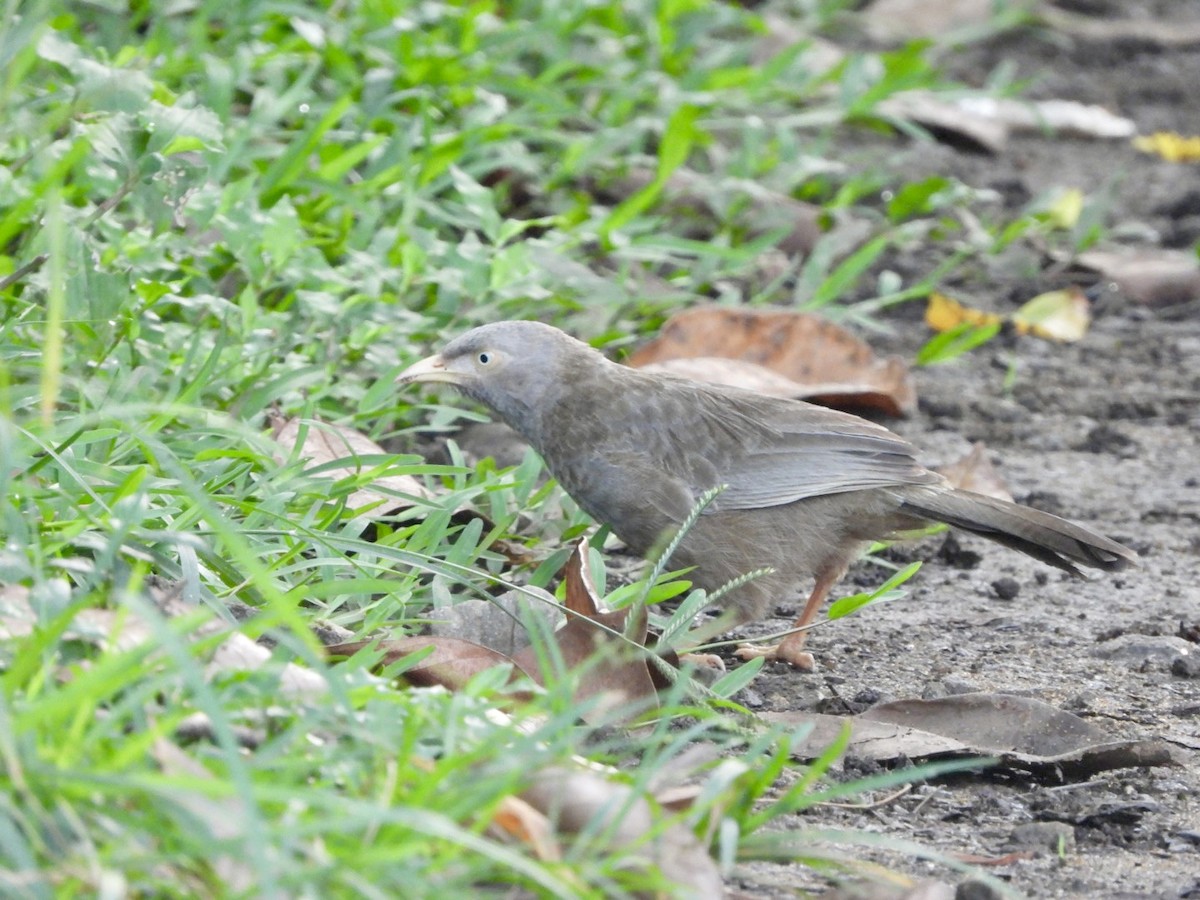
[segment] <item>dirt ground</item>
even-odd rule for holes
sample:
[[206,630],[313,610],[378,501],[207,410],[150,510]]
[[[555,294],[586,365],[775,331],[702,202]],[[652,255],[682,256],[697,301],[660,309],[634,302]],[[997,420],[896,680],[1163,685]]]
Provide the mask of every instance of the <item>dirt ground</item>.
[[[980,690],[1031,696],[1085,718],[1119,738],[1158,737],[1171,745],[1182,766],[1120,770],[1057,785],[1022,777],[961,777],[924,785],[876,810],[817,809],[794,824],[868,830],[922,842],[945,853],[999,859],[1020,847],[1020,825],[1064,822],[1066,842],[986,869],[1029,897],[1200,898],[1200,484],[1200,303],[1149,308],[1101,288],[1090,333],[1076,345],[1056,345],[1029,338],[998,339],[960,363],[918,370],[919,414],[891,426],[918,445],[931,465],[955,460],[981,440],[1017,500],[1068,517],[1122,541],[1141,554],[1141,569],[1080,580],[979,538],[936,536],[894,551],[897,558],[927,560],[906,598],[821,627],[809,639],[820,666],[812,675],[767,669],[742,699],[761,710],[857,711],[882,700],[938,696]],[[1090,196],[1111,190],[1110,234],[1141,246],[1192,247],[1200,237],[1200,167],[1170,164],[1137,153],[1126,143],[1036,136],[1015,139],[1005,154],[987,156],[875,137],[852,148],[862,159],[886,158],[912,176],[948,173],[975,187],[996,189],[1014,209],[1049,188],[1076,186]],[[1033,83],[1029,94],[1098,103],[1137,122],[1142,134],[1162,129],[1195,134],[1200,126],[1200,47],[1169,49],[1138,41],[1089,42],[1028,32],[964,52],[950,63],[960,79],[978,82],[1000,61],[1009,61]],[[1071,278],[999,266],[965,276],[955,287],[972,303],[1001,311]],[[824,884],[796,869],[753,867],[730,886],[748,896],[795,896],[798,889],[821,894]],[[1197,2],[1122,3],[1077,0],[1068,7],[1099,19],[1137,15],[1197,22]],[[870,338],[877,348],[911,357],[926,337],[917,309],[900,309],[892,319],[892,336]],[[958,897],[984,897],[951,870],[909,860],[899,868],[960,887]],[[901,270],[927,270],[939,251],[916,251],[892,261]],[[885,575],[860,564],[843,585],[876,586]],[[766,628],[785,628],[791,606]]]

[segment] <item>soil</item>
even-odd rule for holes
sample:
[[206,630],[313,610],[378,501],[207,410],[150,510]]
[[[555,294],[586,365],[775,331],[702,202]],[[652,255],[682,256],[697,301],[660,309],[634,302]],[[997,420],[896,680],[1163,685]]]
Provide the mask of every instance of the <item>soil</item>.
[[[1096,723],[1117,738],[1158,737],[1173,746],[1181,766],[1108,771],[1082,781],[1054,783],[1019,777],[963,776],[922,784],[902,797],[870,811],[821,807],[795,818],[787,827],[838,827],[916,840],[942,852],[1000,860],[1019,846],[1020,826],[1050,822],[1042,851],[985,867],[988,874],[1028,897],[1200,898],[1200,518],[1200,324],[1197,305],[1141,306],[1099,284],[1092,328],[1078,344],[1059,344],[1012,336],[999,339],[957,362],[918,370],[919,414],[889,425],[919,446],[927,464],[952,462],[981,440],[1017,500],[1081,522],[1139,551],[1141,568],[1080,580],[972,535],[937,536],[890,550],[896,560],[926,559],[907,597],[822,626],[809,638],[819,666],[812,675],[768,667],[741,699],[763,711],[855,712],[881,700],[939,696],[976,690],[1032,696]],[[1134,151],[1126,141],[1097,141],[1040,135],[1013,139],[1005,153],[992,156],[868,135],[848,150],[866,166],[886,164],[912,178],[948,174],[974,187],[995,189],[1010,210],[1052,188],[1077,186],[1090,198],[1110,191],[1109,235],[1149,247],[1193,247],[1200,238],[1200,167],[1167,163]],[[949,64],[959,79],[978,84],[1002,61],[1033,82],[1028,94],[1093,102],[1134,120],[1142,134],[1164,129],[1194,134],[1200,121],[1200,46],[1170,49],[1135,41],[1088,42],[1027,30],[960,53]],[[1021,301],[1069,281],[1042,266],[967,273],[948,289],[974,305],[1010,312]],[[729,888],[755,898],[830,890],[808,870],[761,866],[742,869]],[[1078,1],[1069,7],[1098,19],[1138,17],[1200,21],[1197,2],[1119,3]],[[891,334],[869,338],[878,349],[911,357],[927,337],[916,310],[901,308],[889,321]],[[888,866],[958,886],[958,896],[992,896],[950,869],[892,854]],[[889,262],[899,271],[928,271],[948,247],[907,250]],[[877,585],[886,577],[880,568],[859,564],[842,586],[842,593]],[[1149,649],[1123,658],[1098,655],[1130,639],[1142,635]],[[789,605],[764,629],[783,629],[797,609]],[[862,776],[852,761],[839,770],[844,778]]]

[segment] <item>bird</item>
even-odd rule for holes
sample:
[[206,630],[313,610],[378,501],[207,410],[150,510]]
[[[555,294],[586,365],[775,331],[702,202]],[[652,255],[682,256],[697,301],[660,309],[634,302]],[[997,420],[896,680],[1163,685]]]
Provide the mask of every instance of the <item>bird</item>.
[[729,627],[759,620],[811,579],[812,587],[793,631],[772,648],[740,647],[742,659],[760,655],[812,672],[816,662],[804,649],[807,630],[833,588],[870,543],[938,522],[982,536],[1076,575],[1080,566],[1112,571],[1138,563],[1134,551],[1090,529],[1036,509],[953,487],[944,477],[918,462],[914,446],[883,426],[857,416],[804,402],[627,367],[553,326],[541,322],[512,320],[480,325],[452,339],[439,352],[408,367],[396,378],[397,384],[444,383],[488,408],[535,449],[558,484],[594,519],[605,524],[634,552],[646,557],[673,535],[706,494],[719,489],[674,550],[671,567],[688,568],[694,585],[711,592],[754,570],[768,571],[737,586],[724,599]]

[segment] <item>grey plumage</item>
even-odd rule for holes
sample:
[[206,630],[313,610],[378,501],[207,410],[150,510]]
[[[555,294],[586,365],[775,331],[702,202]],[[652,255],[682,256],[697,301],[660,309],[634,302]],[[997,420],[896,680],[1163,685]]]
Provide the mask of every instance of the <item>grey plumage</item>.
[[[636,552],[644,554],[684,519],[701,495],[718,484],[727,486],[684,539],[672,564],[696,566],[695,583],[712,590],[748,570],[769,566],[776,571],[741,588],[729,600],[741,622],[760,618],[811,574],[817,581],[800,624],[808,624],[828,591],[867,542],[935,520],[980,534],[1071,572],[1076,564],[1114,570],[1137,560],[1130,549],[1053,515],[956,489],[917,461],[912,445],[888,430],[861,418],[808,404],[626,368],[552,327],[537,322],[502,322],[474,329],[450,342],[441,353],[410,368],[398,380],[447,382],[491,408],[537,450],[563,488],[593,517],[608,524]],[[803,632],[781,644],[779,656],[802,665]]]

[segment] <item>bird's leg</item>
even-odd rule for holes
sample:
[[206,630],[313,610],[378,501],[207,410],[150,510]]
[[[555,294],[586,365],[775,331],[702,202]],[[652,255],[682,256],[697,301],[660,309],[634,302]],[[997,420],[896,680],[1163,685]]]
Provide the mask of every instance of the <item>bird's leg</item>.
[[[814,657],[803,649],[808,633],[806,629],[789,635],[777,644],[772,646],[741,645],[734,651],[739,658],[748,659],[759,657],[786,662],[801,671],[810,672],[816,667]],[[793,628],[806,628],[816,616],[832,588],[840,579],[842,573],[835,569],[818,575],[810,595],[802,612],[795,622]]]

